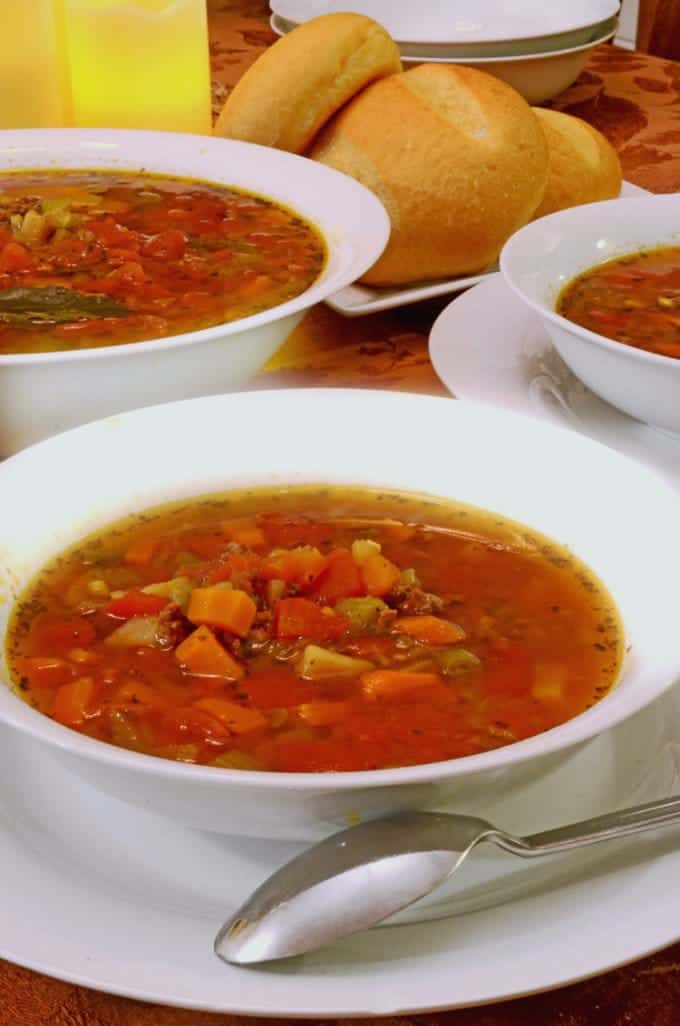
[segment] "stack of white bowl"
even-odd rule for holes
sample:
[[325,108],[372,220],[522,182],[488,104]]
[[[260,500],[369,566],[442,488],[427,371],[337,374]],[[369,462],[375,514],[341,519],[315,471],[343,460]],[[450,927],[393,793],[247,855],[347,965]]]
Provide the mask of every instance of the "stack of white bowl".
[[399,45],[405,66],[426,62],[457,63],[475,67],[505,80],[534,104],[549,100],[570,86],[583,69],[594,47],[611,39],[616,31],[620,5],[619,0],[569,0],[568,4],[541,0],[368,0],[271,0],[271,27],[280,35],[286,34],[305,21],[325,13],[350,10],[367,15],[382,23]]

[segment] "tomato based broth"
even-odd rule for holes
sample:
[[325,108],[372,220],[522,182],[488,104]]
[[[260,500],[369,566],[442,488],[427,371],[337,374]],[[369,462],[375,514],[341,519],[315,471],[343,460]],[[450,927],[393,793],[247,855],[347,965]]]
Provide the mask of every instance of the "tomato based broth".
[[581,274],[564,287],[557,299],[556,311],[572,322],[615,341],[664,356],[680,358],[680,247],[666,247],[636,253],[598,265]]
[[154,175],[80,171],[72,172],[5,174],[0,179],[0,355],[48,352],[116,345],[192,332],[246,317],[294,298],[315,282],[324,266],[326,247],[318,231],[291,210],[259,196],[203,182]]
[[565,550],[521,526],[454,502],[360,489],[305,487],[228,493],[146,512],[87,539],[45,568],[16,604],[8,636],[8,659],[17,693],[47,716],[93,738],[147,754],[211,766],[288,772],[365,770],[434,762],[488,751],[540,733],[581,713],[605,694],[617,679],[622,653],[622,630],[611,598],[591,573]]

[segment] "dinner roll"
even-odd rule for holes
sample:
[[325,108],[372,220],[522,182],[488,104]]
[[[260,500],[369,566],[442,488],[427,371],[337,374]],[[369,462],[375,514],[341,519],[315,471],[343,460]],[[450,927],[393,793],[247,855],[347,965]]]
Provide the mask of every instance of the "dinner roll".
[[542,198],[547,179],[548,157],[544,134],[531,108],[513,88],[488,74],[459,65],[424,64],[369,86],[337,114],[321,132],[309,154],[315,159],[357,179],[377,194],[390,214],[392,233],[386,251],[361,280],[370,285],[394,285],[481,271],[493,263],[507,237],[529,221]]
[[261,55],[237,83],[227,100],[215,126],[215,134],[299,153],[303,152],[326,121],[354,95],[374,80],[401,71],[400,53],[397,45],[382,26],[371,18],[356,13],[332,13],[312,19],[281,38]]
[[548,182],[543,199],[534,216],[538,217],[573,206],[618,197],[621,188],[622,173],[618,154],[603,134],[579,118],[550,109],[535,108],[548,144],[549,158]]

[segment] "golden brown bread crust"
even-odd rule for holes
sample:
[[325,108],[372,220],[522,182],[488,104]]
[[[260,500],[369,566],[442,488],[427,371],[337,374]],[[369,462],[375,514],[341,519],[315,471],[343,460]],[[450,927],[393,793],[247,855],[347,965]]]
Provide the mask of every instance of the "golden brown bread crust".
[[618,155],[604,135],[590,125],[576,117],[550,109],[534,108],[545,134],[549,152],[549,170],[547,187],[543,199],[534,216],[538,217],[573,206],[618,197],[622,182],[622,172]]
[[384,254],[361,280],[370,285],[393,285],[482,271],[494,261],[507,237],[529,221],[543,196],[548,168],[547,144],[537,118],[523,98],[508,85],[484,73],[461,65],[422,65],[369,86],[332,119],[318,137],[310,152],[311,157],[354,177],[374,191],[383,202],[391,218],[392,234]]
[[251,142],[302,154],[326,121],[344,104],[368,84],[378,79],[402,71],[398,46],[381,25],[368,17],[352,13],[333,13],[312,19],[280,39],[262,54],[237,83],[226,102],[215,126],[215,135]]

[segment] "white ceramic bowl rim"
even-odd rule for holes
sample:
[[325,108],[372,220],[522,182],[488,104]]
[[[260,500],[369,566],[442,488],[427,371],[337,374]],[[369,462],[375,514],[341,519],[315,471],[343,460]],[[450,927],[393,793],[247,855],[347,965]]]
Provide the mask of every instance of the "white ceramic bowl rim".
[[[619,0],[577,0],[569,5],[546,4],[536,0],[514,0],[511,5],[504,0],[487,0],[487,4],[479,4],[473,8],[466,4],[461,7],[462,21],[459,25],[459,34],[454,40],[440,35],[425,35],[421,29],[408,37],[395,27],[390,30],[397,43],[425,45],[516,42],[559,35],[584,29],[617,15],[620,9]],[[348,9],[346,5],[322,0],[272,0],[271,7],[274,14],[293,24],[300,24],[323,13]],[[351,8],[385,23],[388,28],[391,23],[380,10],[380,1],[363,0]],[[434,12],[446,19],[455,17],[455,1],[448,0],[449,8],[439,0],[434,0]],[[518,18],[522,18],[523,29],[520,35],[514,35]],[[418,5],[416,17],[422,26],[423,15],[422,5]],[[396,0],[383,0],[388,12]],[[539,14],[534,27],[529,27],[530,18]],[[508,31],[498,29],[499,24],[508,25]],[[547,16],[552,18],[548,28]]]
[[[520,764],[543,755],[559,752],[587,739],[625,719],[670,686],[680,673],[680,645],[662,656],[664,684],[647,691],[639,685],[635,699],[615,688],[603,699],[579,715],[550,730],[493,751],[435,763],[389,769],[328,774],[235,770],[188,765],[128,751],[94,740],[62,726],[17,699],[0,710],[1,719],[42,742],[101,763],[157,777],[230,784],[249,790],[316,791],[320,785],[338,791],[375,786],[385,787],[467,777]],[[37,458],[49,460],[51,449],[57,458],[64,443],[89,440],[89,436],[124,421],[133,428],[148,428],[150,421],[171,415],[176,422],[203,406],[205,410],[218,409],[221,402],[245,403],[256,408],[260,405],[283,402],[298,410],[318,403],[325,411],[342,402],[348,410],[370,403],[372,416],[403,417],[408,406],[407,419],[438,405],[445,409],[452,399],[399,393],[336,389],[305,389],[248,393],[231,396],[214,396],[151,407],[83,426],[30,447],[9,458],[3,466],[11,473]],[[680,508],[680,498],[652,472],[589,438],[562,428],[541,424],[542,441],[558,450],[567,445],[574,464],[580,466],[580,458],[590,454],[639,478],[638,488],[646,483],[666,492],[665,503]],[[506,428],[535,435],[534,419],[459,399],[454,405],[472,421],[490,422],[496,436]],[[330,474],[327,481],[339,481]],[[323,480],[318,476],[302,480]]]
[[[311,190],[315,180],[332,178],[336,189],[350,194],[354,206],[365,210],[375,223],[374,242],[377,259],[388,240],[390,229],[389,217],[376,196],[355,180],[324,165],[294,154],[236,140],[140,130],[98,129],[21,129],[2,133],[0,160],[11,148],[10,138],[26,148],[25,173],[54,170],[54,151],[49,147],[60,142],[77,151],[79,144],[116,143],[125,154],[136,142],[156,143],[159,154],[163,155],[163,143],[168,140],[187,142],[187,146],[200,144],[201,149],[224,150],[225,167],[229,166],[229,152],[261,151],[262,160],[284,166],[292,176],[309,175]],[[311,286],[293,298],[255,314],[209,328],[125,344],[40,353],[0,355],[0,366],[42,364],[122,358],[222,338],[259,327],[315,305],[351,283],[355,276],[339,270],[332,274],[321,273]],[[152,161],[145,161],[145,172],[173,175],[170,170],[162,167],[162,155],[156,167]],[[318,227],[330,254],[333,249],[333,241]],[[99,158],[93,170],[107,171],[107,166]],[[0,178],[10,169],[0,166]],[[87,158],[84,153],[82,169],[87,170]],[[214,183],[230,187],[227,181]],[[267,196],[254,189],[253,194]],[[248,191],[246,186],[234,187]]]
[[[677,370],[680,365],[678,358],[652,352],[627,345],[585,328],[559,314],[547,300],[540,301],[526,293],[514,274],[512,262],[514,247],[526,241],[533,241],[538,260],[542,249],[542,242],[552,226],[567,226],[578,219],[589,218],[593,233],[598,231],[597,215],[620,204],[619,198],[580,206],[553,213],[528,224],[513,235],[505,244],[499,258],[500,271],[508,285],[526,304],[543,317],[567,331],[612,352],[619,353],[624,349],[630,356],[643,362],[668,366]],[[626,200],[627,205],[639,204],[641,209],[671,198],[662,196],[643,196]],[[582,273],[600,265],[586,263],[581,270],[573,273],[558,292]],[[680,212],[677,196],[673,194],[672,198],[676,205],[675,216]],[[635,252],[634,248],[621,253],[620,258]],[[680,240],[676,237],[671,244],[680,249]],[[611,255],[600,263],[606,263],[617,258]],[[663,247],[663,240],[659,240],[652,248]],[[647,247],[642,243],[638,249],[642,251]]]
[[523,62],[527,63],[573,55],[596,47],[605,43],[615,35],[616,29],[612,27],[607,29],[603,35],[595,39],[575,46],[562,49],[523,54],[514,54],[510,56],[445,56],[433,56],[401,54],[402,63],[429,63],[483,65],[492,65],[509,64]]

